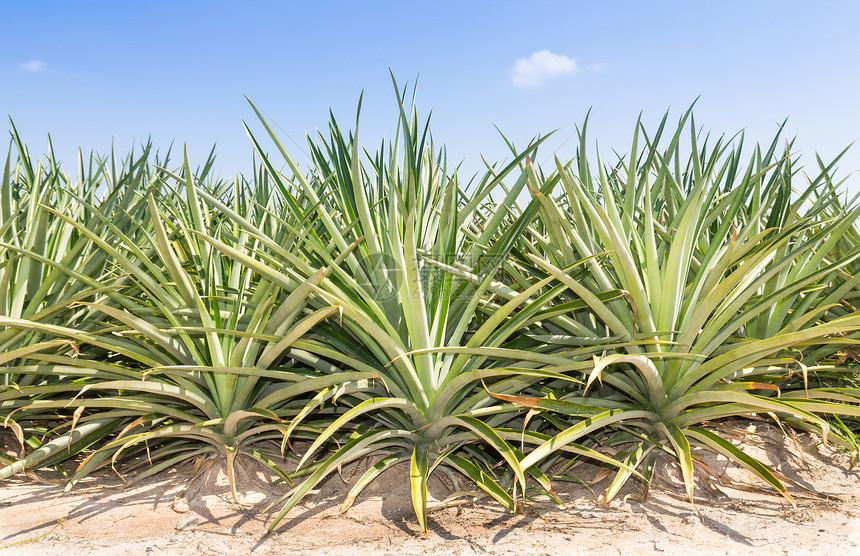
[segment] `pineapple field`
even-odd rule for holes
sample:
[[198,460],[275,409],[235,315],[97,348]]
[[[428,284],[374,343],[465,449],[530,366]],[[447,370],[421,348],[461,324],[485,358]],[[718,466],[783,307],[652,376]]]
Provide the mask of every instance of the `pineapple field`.
[[[126,154],[82,155],[69,166],[52,155],[33,156],[13,124],[0,187],[0,485],[30,477],[49,479],[71,495],[86,485],[119,478],[129,488],[181,470],[183,490],[206,480],[208,470],[222,469],[234,504],[265,521],[267,531],[281,534],[332,479],[352,473],[333,510],[346,512],[390,473],[402,477],[410,531],[419,536],[433,529],[432,506],[491,508],[492,516],[527,516],[542,504],[577,506],[566,494],[584,465],[593,471],[598,487],[581,495],[608,505],[632,494],[645,498],[660,476],[673,475],[680,505],[692,510],[713,489],[716,462],[748,474],[753,485],[770,493],[761,501],[795,512],[811,489],[735,434],[752,423],[781,445],[802,435],[848,470],[858,450],[860,295],[860,205],[846,197],[838,159],[798,158],[791,138],[779,134],[769,143],[748,145],[742,134],[721,137],[701,131],[692,108],[673,121],[667,114],[654,130],[633,121],[629,150],[594,150],[587,117],[579,126],[576,157],[564,161],[542,150],[544,135],[524,146],[506,140],[511,154],[501,163],[486,161],[483,173],[466,177],[430,132],[430,119],[414,105],[414,91],[395,83],[397,119],[389,138],[372,148],[359,141],[361,101],[348,127],[334,119],[306,143],[313,164],[300,166],[264,114],[244,125],[254,151],[252,171],[225,178],[213,172],[215,151],[203,162],[144,144]],[[244,500],[241,494],[251,476],[265,476],[265,500]]]

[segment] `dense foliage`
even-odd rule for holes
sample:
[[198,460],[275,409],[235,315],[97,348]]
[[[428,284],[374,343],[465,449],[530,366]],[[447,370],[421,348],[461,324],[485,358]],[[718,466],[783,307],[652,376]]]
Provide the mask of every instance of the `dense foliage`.
[[[744,159],[742,137],[712,139],[699,133],[689,112],[670,131],[665,118],[652,136],[637,122],[630,154],[609,163],[588,161],[585,125],[575,160],[542,169],[533,163],[542,141],[512,152],[511,160],[463,184],[400,89],[396,136],[371,153],[359,147],[358,126],[345,134],[333,118],[326,133],[308,140],[313,165],[301,169],[259,112],[263,134],[247,129],[259,163],[252,175],[223,180],[211,177],[212,156],[198,169],[144,149],[125,158],[79,157],[75,181],[53,157],[33,159],[13,126],[0,194],[0,420],[21,448],[18,457],[0,453],[0,480],[27,469],[55,467],[65,473],[69,487],[105,465],[133,471],[136,481],[187,460],[225,459],[231,480],[238,461],[254,461],[276,471],[288,485],[271,528],[319,482],[342,465],[370,455],[375,463],[356,483],[343,509],[378,475],[395,464],[409,465],[415,516],[426,530],[427,479],[436,470],[459,474],[510,509],[533,484],[551,495],[550,470],[580,456],[617,470],[605,498],[610,499],[632,475],[650,481],[660,453],[677,460],[692,500],[695,446],[713,450],[752,470],[790,500],[780,476],[718,435],[706,422],[732,416],[765,415],[853,450],[860,395],[843,363],[860,334],[860,314],[855,309],[860,272],[859,208],[841,201],[832,163],[800,168],[779,136]],[[304,450],[289,467],[281,457],[295,447]]]

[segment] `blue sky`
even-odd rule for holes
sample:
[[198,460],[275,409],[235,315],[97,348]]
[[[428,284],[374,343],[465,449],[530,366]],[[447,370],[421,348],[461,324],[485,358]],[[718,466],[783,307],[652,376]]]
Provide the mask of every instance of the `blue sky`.
[[[72,168],[76,146],[108,152],[112,140],[121,152],[151,135],[156,145],[187,144],[193,163],[200,163],[215,142],[221,175],[250,170],[251,150],[241,120],[256,124],[244,94],[262,108],[283,132],[304,146],[304,134],[326,126],[330,106],[344,126],[352,122],[358,97],[363,90],[362,142],[371,146],[393,133],[397,112],[388,67],[401,83],[418,81],[418,106],[424,113],[433,110],[432,127],[436,142],[448,145],[449,156],[471,171],[479,168],[481,154],[493,162],[508,155],[494,124],[519,146],[536,135],[556,130],[541,158],[556,150],[561,158],[572,157],[575,145],[569,137],[591,106],[590,136],[606,152],[627,152],[638,113],[651,129],[669,108],[674,119],[699,96],[694,113],[698,125],[717,134],[746,130],[748,139],[768,141],[784,118],[806,165],[814,165],[814,150],[828,159],[860,136],[860,32],[860,4],[853,2],[446,2],[158,2],[0,2],[4,31],[0,39],[0,112],[11,115],[33,152],[45,151],[48,132],[60,157]],[[852,192],[860,191],[860,144],[839,164]],[[302,152],[286,139],[300,161]]]

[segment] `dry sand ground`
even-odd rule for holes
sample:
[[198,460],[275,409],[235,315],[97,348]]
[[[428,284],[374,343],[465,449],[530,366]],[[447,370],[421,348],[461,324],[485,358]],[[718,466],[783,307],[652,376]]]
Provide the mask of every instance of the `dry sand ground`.
[[[348,489],[339,476],[332,477],[307,503],[293,510],[273,535],[265,536],[266,516],[233,503],[222,469],[213,467],[180,498],[190,470],[179,469],[128,489],[105,489],[92,484],[79,486],[70,495],[60,496],[63,487],[18,478],[0,483],[0,555],[35,554],[378,554],[634,554],[666,552],[672,554],[860,554],[860,473],[848,470],[848,458],[806,436],[785,440],[769,425],[743,423],[722,429],[795,482],[792,489],[798,508],[762,489],[753,477],[716,456],[702,456],[714,474],[708,482],[705,467],[700,467],[695,508],[682,495],[676,472],[669,466],[644,502],[632,485],[608,506],[594,501],[610,479],[606,478],[591,486],[563,481],[556,483],[566,507],[539,500],[531,501],[524,514],[514,514],[486,500],[433,510],[427,539],[418,533],[410,508],[407,469],[393,468],[373,484],[346,515],[336,512]],[[430,493],[443,500],[453,485],[439,479],[431,482]],[[582,465],[576,473],[594,479],[595,469]],[[248,489],[239,494],[247,501],[262,494]],[[812,495],[808,487],[829,496]]]

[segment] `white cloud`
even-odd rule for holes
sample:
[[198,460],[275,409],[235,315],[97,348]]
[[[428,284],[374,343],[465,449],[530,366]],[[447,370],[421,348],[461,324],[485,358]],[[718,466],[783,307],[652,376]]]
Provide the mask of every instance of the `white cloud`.
[[47,64],[39,60],[30,60],[30,61],[20,64],[20,68],[25,71],[32,72],[43,72],[47,71]]
[[563,74],[571,74],[581,71],[575,60],[566,56],[555,54],[547,50],[542,50],[534,53],[528,58],[523,57],[516,60],[511,76],[513,84],[519,87],[536,87]]

